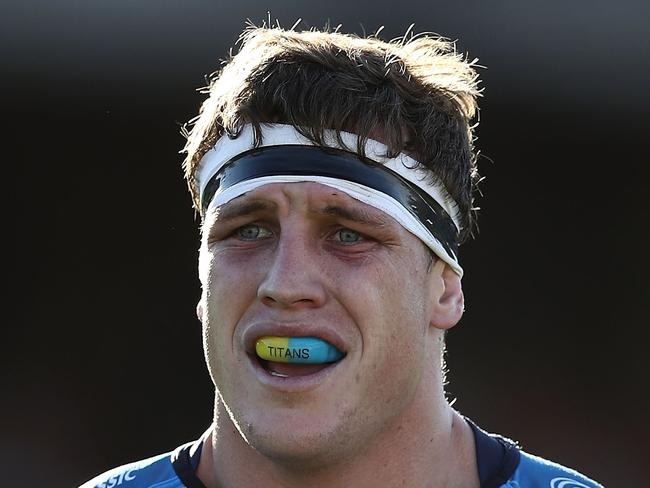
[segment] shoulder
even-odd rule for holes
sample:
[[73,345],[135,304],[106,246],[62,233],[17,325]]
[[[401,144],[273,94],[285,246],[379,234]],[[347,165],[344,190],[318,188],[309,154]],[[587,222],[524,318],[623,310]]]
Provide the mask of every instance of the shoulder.
[[465,418],[474,431],[476,451],[476,459],[481,486],[485,488],[601,488],[604,487],[574,470],[561,465],[530,454],[520,449],[517,443],[503,436],[488,433],[480,428],[469,419]]
[[502,486],[505,488],[603,488],[603,486],[572,469],[520,450],[520,460],[519,464],[508,482]]
[[79,488],[169,488],[184,487],[175,472],[172,462],[172,453],[166,453],[154,457],[121,466],[110,470],[82,484]]

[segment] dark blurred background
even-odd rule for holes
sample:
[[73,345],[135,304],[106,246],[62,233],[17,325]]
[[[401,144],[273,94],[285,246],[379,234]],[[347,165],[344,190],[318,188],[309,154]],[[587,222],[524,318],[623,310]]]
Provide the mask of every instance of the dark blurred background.
[[217,68],[249,18],[260,24],[268,11],[288,28],[301,16],[303,27],[342,24],[342,32],[373,32],[384,24],[383,38],[399,37],[415,21],[415,32],[432,31],[458,41],[458,50],[480,59],[485,90],[478,131],[483,181],[479,237],[461,250],[468,309],[460,325],[451,332],[448,340],[449,394],[458,409],[485,428],[515,438],[527,450],[581,470],[610,487],[647,487],[649,450],[648,281],[648,137],[650,106],[650,4],[645,1],[389,1],[379,0],[313,2],[301,1],[71,1],[16,1],[2,4],[0,39],[4,154],[12,191],[4,240],[14,240],[13,254],[5,256],[12,273],[7,285],[14,313],[4,318],[0,374],[0,459],[5,487],[72,487],[115,465],[161,453],[197,437],[211,422],[213,390],[204,365],[195,306],[200,293],[196,270],[198,226],[182,177],[180,125],[197,114],[205,75]]

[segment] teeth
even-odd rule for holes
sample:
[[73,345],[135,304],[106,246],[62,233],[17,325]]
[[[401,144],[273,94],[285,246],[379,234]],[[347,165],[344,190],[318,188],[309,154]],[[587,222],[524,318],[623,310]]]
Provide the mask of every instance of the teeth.
[[279,373],[272,370],[269,370],[269,373],[273,376],[284,378],[288,378],[290,376],[283,374]]

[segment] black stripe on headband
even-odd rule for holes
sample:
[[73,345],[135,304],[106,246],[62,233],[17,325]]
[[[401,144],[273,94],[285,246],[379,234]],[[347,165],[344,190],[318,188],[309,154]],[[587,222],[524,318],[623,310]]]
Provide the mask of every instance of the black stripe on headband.
[[209,179],[201,198],[203,214],[218,189],[225,190],[240,182],[268,176],[318,176],[341,179],[369,187],[389,196],[398,202],[422,223],[441,244],[450,256],[455,260],[458,246],[458,232],[451,218],[438,202],[415,185],[390,169],[378,163],[362,161],[356,154],[338,149],[299,145],[280,145],[252,149],[236,156],[223,165],[221,169]]

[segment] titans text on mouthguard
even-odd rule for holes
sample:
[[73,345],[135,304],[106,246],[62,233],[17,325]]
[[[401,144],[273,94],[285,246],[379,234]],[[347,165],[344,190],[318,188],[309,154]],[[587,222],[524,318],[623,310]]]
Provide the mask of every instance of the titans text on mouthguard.
[[283,337],[267,336],[257,340],[255,345],[256,353],[261,359],[273,362],[300,364],[322,364],[335,362],[339,360],[343,357],[343,353],[336,347],[324,340],[314,337]]
[[407,230],[416,236],[461,277],[463,273],[457,255],[460,226],[458,207],[439,180],[415,160],[401,153],[395,158],[387,158],[388,147],[376,141],[368,140],[365,149],[366,159],[362,160],[351,148],[357,148],[358,136],[341,131],[341,143],[332,130],[327,133],[325,148],[316,146],[292,126],[277,124],[263,124],[261,143],[256,142],[253,126],[249,124],[244,127],[235,140],[223,135],[202,158],[197,175],[202,212],[218,207],[261,186],[273,183],[315,182],[340,190],[355,199],[379,209],[392,217]]

